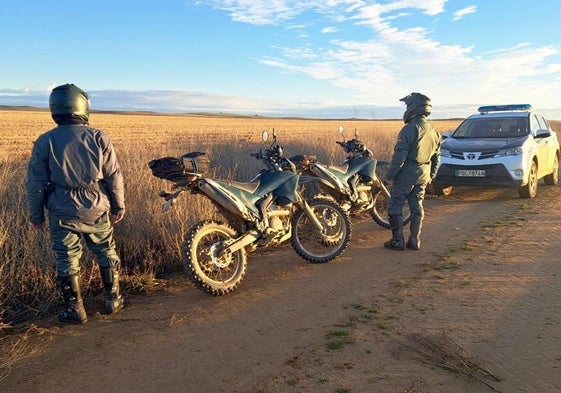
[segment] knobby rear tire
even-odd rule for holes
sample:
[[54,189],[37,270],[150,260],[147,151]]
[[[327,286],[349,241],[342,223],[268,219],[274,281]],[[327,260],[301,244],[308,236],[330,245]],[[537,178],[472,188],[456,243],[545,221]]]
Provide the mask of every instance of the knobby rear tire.
[[229,226],[220,222],[212,220],[205,220],[194,225],[187,234],[183,246],[182,253],[186,270],[192,280],[197,287],[210,294],[217,296],[224,295],[236,289],[245,276],[247,265],[247,258],[245,249],[240,249],[229,256],[213,257],[212,254],[215,248],[220,245],[223,241],[236,238],[237,234],[235,230]]
[[351,237],[351,223],[347,213],[336,203],[330,200],[323,198],[317,198],[307,202],[315,215],[324,226],[325,233],[320,235],[316,231],[303,209],[296,211],[291,219],[292,231],[291,243],[296,253],[306,260],[312,263],[323,263],[331,261],[341,255],[347,247]]
[[[388,229],[392,228],[389,222],[388,212],[387,207],[389,199],[381,189],[374,193],[373,194],[373,206],[370,212],[371,216],[376,223],[384,228]],[[407,212],[403,214],[403,225],[407,225],[411,219],[411,213],[407,208]],[[406,209],[404,206],[404,210]]]

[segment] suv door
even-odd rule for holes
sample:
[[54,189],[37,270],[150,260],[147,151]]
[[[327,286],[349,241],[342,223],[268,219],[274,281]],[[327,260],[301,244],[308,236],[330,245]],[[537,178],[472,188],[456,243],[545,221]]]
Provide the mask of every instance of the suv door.
[[554,146],[551,146],[551,138],[542,136],[546,132],[550,132],[549,123],[540,115],[536,114],[532,114],[531,125],[531,131],[535,138],[537,149],[536,153],[538,157],[538,177],[542,177],[551,172],[552,158],[551,150]]

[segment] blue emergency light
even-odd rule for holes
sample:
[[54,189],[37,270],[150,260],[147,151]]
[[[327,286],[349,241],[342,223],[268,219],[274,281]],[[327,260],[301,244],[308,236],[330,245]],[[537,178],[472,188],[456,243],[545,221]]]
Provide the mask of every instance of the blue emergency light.
[[497,105],[481,106],[477,109],[479,113],[484,114],[489,112],[504,111],[528,111],[532,110],[532,104],[509,104],[507,105]]

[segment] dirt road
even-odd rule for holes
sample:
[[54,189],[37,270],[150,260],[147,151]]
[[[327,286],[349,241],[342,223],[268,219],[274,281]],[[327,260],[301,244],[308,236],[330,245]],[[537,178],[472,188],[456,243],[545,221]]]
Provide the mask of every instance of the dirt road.
[[342,257],[328,264],[314,265],[301,260],[289,247],[250,255],[248,273],[238,291],[222,297],[212,297],[186,283],[167,283],[169,291],[131,299],[131,306],[114,316],[90,315],[90,322],[83,326],[54,326],[34,339],[36,354],[14,364],[8,376],[0,381],[0,392],[132,392],[268,393],[279,392],[504,392],[561,393],[561,241],[561,188],[541,186],[537,199],[521,200],[513,190],[460,190],[448,197],[427,197],[422,251],[392,251],[382,248],[390,233],[368,220],[356,221],[350,247]]

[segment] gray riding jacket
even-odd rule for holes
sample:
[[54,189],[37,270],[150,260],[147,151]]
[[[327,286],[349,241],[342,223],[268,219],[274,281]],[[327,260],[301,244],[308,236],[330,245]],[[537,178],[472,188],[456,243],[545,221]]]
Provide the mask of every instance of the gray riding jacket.
[[28,199],[28,208],[31,223],[41,223],[45,221],[44,206],[48,209],[50,215],[89,222],[93,222],[107,212],[114,214],[124,214],[125,208],[124,183],[123,175],[110,139],[103,131],[82,124],[60,125],[38,137],[34,145],[28,167],[26,187]]

